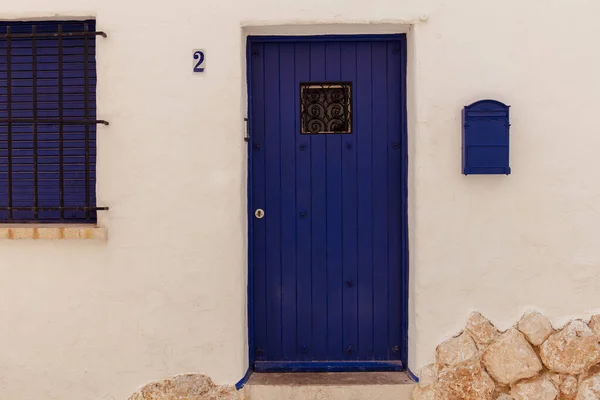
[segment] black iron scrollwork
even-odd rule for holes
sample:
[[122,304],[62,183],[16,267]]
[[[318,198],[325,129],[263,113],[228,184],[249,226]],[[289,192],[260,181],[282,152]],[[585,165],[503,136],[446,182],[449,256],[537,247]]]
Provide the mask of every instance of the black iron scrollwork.
[[301,133],[306,134],[351,133],[352,110],[351,103],[351,83],[337,83],[305,83],[301,84],[301,103],[302,107],[301,114]]

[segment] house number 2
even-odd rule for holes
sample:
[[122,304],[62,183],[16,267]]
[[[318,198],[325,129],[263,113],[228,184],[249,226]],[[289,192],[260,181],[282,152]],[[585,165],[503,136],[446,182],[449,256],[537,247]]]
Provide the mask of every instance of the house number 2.
[[194,50],[193,56],[194,60],[194,64],[193,71],[195,73],[200,73],[204,72],[205,68],[205,52],[202,50]]

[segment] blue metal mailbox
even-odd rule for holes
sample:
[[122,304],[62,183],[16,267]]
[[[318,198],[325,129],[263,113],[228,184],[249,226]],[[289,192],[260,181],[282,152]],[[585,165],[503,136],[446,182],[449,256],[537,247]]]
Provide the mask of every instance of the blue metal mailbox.
[[465,107],[463,111],[463,171],[464,175],[481,174],[511,174],[509,163],[509,132],[510,128],[509,113],[509,106],[494,100],[482,100]]

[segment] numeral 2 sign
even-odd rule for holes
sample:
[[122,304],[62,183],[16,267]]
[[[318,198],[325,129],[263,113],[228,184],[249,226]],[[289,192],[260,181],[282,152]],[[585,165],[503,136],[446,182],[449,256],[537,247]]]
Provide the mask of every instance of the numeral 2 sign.
[[193,72],[196,73],[200,73],[204,72],[205,68],[205,54],[204,50],[194,50],[193,55],[194,61]]

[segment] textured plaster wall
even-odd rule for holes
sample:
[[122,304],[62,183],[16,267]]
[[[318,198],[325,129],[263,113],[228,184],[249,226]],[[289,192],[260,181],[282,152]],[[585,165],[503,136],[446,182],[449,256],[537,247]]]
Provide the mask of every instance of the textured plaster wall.
[[[504,329],[530,306],[544,310],[556,326],[574,316],[588,316],[600,299],[598,228],[600,199],[597,122],[600,57],[594,48],[600,29],[595,20],[600,4],[593,0],[503,0],[369,0],[226,0],[211,2],[174,0],[164,3],[115,0],[24,0],[3,3],[0,18],[97,16],[98,24],[110,37],[98,40],[99,116],[111,122],[111,127],[99,127],[98,188],[99,204],[112,207],[100,220],[110,233],[108,242],[0,242],[0,397],[14,399],[124,399],[142,384],[186,372],[208,373],[218,383],[234,383],[247,368],[246,287],[246,164],[242,119],[245,115],[244,26],[342,23],[345,31],[374,32],[381,27],[352,25],[383,23],[409,33],[410,254],[411,274],[410,366],[414,371],[431,362],[434,346],[458,330],[471,309],[479,309]],[[460,108],[486,96],[512,104],[512,176],[465,177],[460,174]],[[207,49],[206,76],[191,76],[193,47]]]

